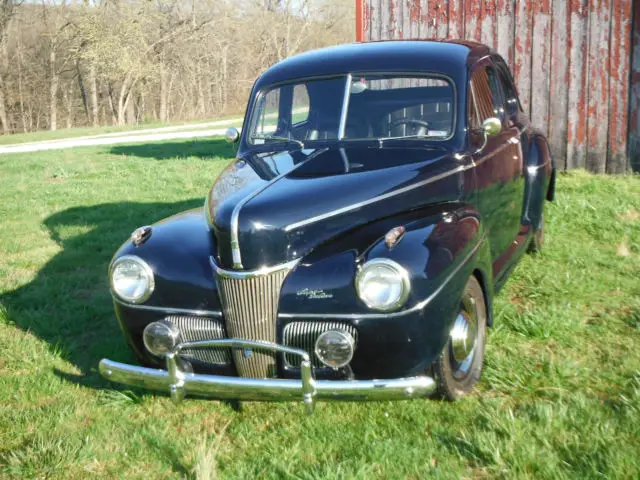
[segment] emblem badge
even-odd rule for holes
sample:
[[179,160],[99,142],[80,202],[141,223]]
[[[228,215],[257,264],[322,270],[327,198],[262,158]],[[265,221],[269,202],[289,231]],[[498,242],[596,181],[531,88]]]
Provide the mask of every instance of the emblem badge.
[[250,358],[252,355],[252,349],[248,348],[244,348],[242,351],[242,354],[244,358]]
[[305,296],[309,299],[324,299],[333,298],[333,294],[328,293],[321,289],[310,289],[307,288],[297,291],[296,296]]

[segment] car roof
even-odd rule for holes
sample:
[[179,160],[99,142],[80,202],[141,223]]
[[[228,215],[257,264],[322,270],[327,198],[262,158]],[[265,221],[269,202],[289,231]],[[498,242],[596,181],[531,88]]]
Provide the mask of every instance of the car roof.
[[306,52],[286,59],[269,68],[257,81],[256,87],[261,88],[266,85],[287,81],[297,78],[327,76],[352,72],[412,72],[439,73],[450,77],[455,80],[460,79],[462,74],[466,75],[467,66],[474,63],[479,59],[492,53],[490,48],[478,43],[459,40],[448,41],[426,40],[393,40],[339,45]]

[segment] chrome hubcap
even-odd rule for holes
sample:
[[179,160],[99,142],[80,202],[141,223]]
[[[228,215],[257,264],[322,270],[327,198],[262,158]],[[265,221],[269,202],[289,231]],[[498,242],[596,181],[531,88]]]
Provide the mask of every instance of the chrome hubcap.
[[455,320],[454,325],[450,332],[452,360],[454,376],[459,377],[463,377],[468,373],[471,366],[475,351],[477,340],[478,327],[477,323],[476,306],[474,299],[465,294],[461,302],[461,309]]

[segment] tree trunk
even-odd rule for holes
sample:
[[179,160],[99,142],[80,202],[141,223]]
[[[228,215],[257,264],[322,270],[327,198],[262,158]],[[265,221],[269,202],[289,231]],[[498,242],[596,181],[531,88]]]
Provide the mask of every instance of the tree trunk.
[[167,99],[168,95],[167,80],[167,74],[163,64],[161,64],[160,77],[160,112],[159,110],[160,119],[159,117],[160,122],[165,123],[168,121],[167,108]]
[[92,63],[89,70],[89,79],[90,97],[91,103],[92,121],[93,127],[98,126],[99,121],[98,102],[97,83],[96,78],[95,67]]
[[55,131],[57,128],[57,103],[58,77],[56,70],[56,54],[55,50],[52,45],[51,47],[49,58],[50,70],[50,119],[49,126],[51,131]]
[[79,88],[84,109],[85,115],[88,121],[90,120],[88,108],[87,98],[86,91],[82,74],[79,61],[76,64],[76,68],[78,83]]
[[5,105],[4,86],[0,78],[0,122],[2,125],[2,130],[4,134],[10,133],[9,125],[8,124]]

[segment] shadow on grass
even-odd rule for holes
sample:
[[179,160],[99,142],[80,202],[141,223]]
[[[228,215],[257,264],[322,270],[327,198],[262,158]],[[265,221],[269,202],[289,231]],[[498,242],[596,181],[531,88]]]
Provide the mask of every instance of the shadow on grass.
[[160,160],[191,157],[198,157],[202,158],[213,157],[218,157],[233,158],[235,155],[235,147],[219,137],[215,137],[207,139],[197,138],[187,141],[164,142],[143,144],[121,145],[115,146],[111,148],[110,153],[117,155],[133,156],[144,158],[154,158]]
[[137,362],[128,347],[116,321],[107,279],[108,264],[117,249],[136,227],[154,222],[176,213],[201,206],[202,198],[174,203],[111,203],[87,207],[75,207],[57,213],[47,218],[43,223],[51,238],[57,242],[62,250],[44,266],[33,281],[0,297],[0,303],[5,307],[9,320],[18,327],[35,335],[49,344],[51,351],[80,370],[80,374],[55,371],[61,376],[72,382],[95,388],[104,388],[107,382],[100,377],[96,367],[100,359],[106,357],[121,361]]

